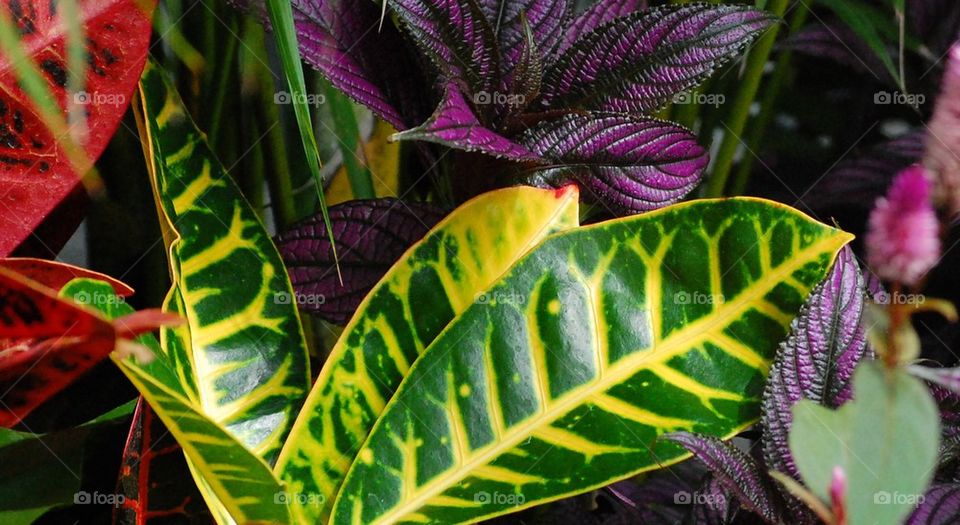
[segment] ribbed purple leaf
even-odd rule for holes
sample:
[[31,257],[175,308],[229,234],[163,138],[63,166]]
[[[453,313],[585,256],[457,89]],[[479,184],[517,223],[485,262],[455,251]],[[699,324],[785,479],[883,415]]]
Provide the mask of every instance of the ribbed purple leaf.
[[549,166],[531,168],[524,173],[523,179],[533,184],[558,186],[573,180],[579,182],[586,196],[606,205],[614,211],[628,213],[652,210],[678,201],[696,186],[708,161],[708,154],[696,141],[696,137],[688,130],[675,124],[645,117],[611,113],[574,113],[532,128],[521,137],[520,143],[553,164]]
[[521,14],[525,15],[540,52],[545,56],[549,56],[560,43],[569,14],[568,0],[477,0],[484,14],[494,29],[500,48],[503,74],[508,77],[519,62],[525,37]]
[[819,208],[830,206],[854,206],[872,207],[876,198],[883,195],[889,186],[894,176],[905,168],[920,161],[924,152],[925,133],[917,131],[875,145],[861,154],[842,161],[826,174],[822,180],[812,188],[810,194],[813,198],[809,200]]
[[696,498],[684,522],[685,524],[698,525],[728,525],[734,522],[732,517],[736,511],[729,493],[715,475],[708,475],[695,494]]
[[[752,458],[732,444],[714,437],[685,432],[674,432],[663,437],[681,445],[695,455],[712,474],[714,479],[722,488],[716,496],[722,500],[713,503],[729,503],[723,493],[728,493],[734,496],[741,506],[758,515],[768,523],[776,524],[781,522],[781,506],[776,488],[772,481]],[[722,509],[725,505],[716,505],[716,509]]]
[[576,40],[600,26],[615,19],[647,8],[647,0],[600,0],[574,17],[564,33],[563,39],[556,53],[561,54],[572,46]]
[[[447,80],[462,80],[471,96],[483,92],[493,93],[500,86],[500,56],[495,33],[476,0],[386,0],[394,10],[406,30],[410,33],[417,44],[435,63]],[[381,48],[380,53],[391,55],[389,48]]]
[[786,47],[816,58],[826,59],[848,67],[857,72],[895,86],[897,82],[892,78],[883,62],[870,45],[865,41],[848,25],[836,20],[820,21],[810,24],[786,41]]
[[937,384],[955,393],[960,394],[960,368],[935,368],[917,365],[910,366],[911,373],[916,376],[927,381]]
[[[443,100],[430,118],[420,126],[395,135],[396,140],[420,140],[438,143],[449,147],[471,152],[481,152],[493,156],[515,160],[537,160],[538,156],[526,148],[482,125],[456,83],[450,82],[446,86]],[[474,96],[476,105],[488,104],[493,101],[482,94]]]
[[748,7],[731,5],[691,4],[682,6],[664,6],[614,20],[583,36],[557,60],[547,72],[542,102],[544,107],[555,108],[574,107],[635,113],[649,113],[664,105],[676,94],[696,86],[722,64],[733,57],[774,20],[769,14]]
[[928,489],[918,507],[908,519],[904,525],[955,525],[960,517],[960,484],[938,484]]
[[348,320],[363,298],[407,248],[420,239],[445,215],[442,210],[428,203],[405,202],[395,199],[352,200],[329,209],[343,280],[342,286],[338,279],[330,243],[322,218],[319,214],[297,224],[277,237],[276,242],[289,274],[301,308],[315,313],[334,324],[343,324]]
[[[801,399],[808,399],[829,407],[838,407],[851,398],[851,377],[857,365],[863,358],[871,355],[861,321],[865,298],[864,280],[852,250],[848,246],[840,252],[829,275],[809,296],[792,324],[790,336],[781,344],[770,371],[762,402],[761,421],[764,430],[762,435],[765,460],[768,468],[787,474],[799,480],[799,474],[788,445],[789,432],[792,425],[792,406]],[[791,500],[791,508],[796,512],[802,512],[798,503]]]

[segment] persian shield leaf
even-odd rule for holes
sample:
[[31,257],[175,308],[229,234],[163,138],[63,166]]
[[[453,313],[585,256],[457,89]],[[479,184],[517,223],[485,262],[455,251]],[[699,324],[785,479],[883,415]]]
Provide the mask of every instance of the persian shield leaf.
[[0,215],[0,257],[9,254],[70,193],[106,146],[123,115],[144,63],[151,34],[151,17],[156,4],[155,0],[77,0],[81,21],[87,40],[88,68],[84,73],[85,92],[69,93],[67,89],[66,47],[63,20],[55,2],[29,0],[5,2],[2,8],[19,30],[24,53],[42,70],[43,77],[59,108],[66,108],[69,102],[81,103],[86,117],[86,137],[78,141],[84,161],[75,167],[69,159],[56,135],[43,121],[39,111],[19,84],[15,68],[8,56],[0,57],[0,124],[0,193],[4,206]]
[[258,217],[208,147],[202,135],[183,108],[182,102],[160,68],[149,62],[141,81],[142,118],[138,120],[145,142],[149,168],[164,227],[174,288],[167,302],[188,320],[188,327],[179,330],[182,339],[163,332],[162,343],[176,365],[175,374],[182,382],[183,390],[194,396],[203,414],[219,424],[261,458],[273,462],[309,387],[307,351],[291,286],[279,254]]
[[600,0],[573,18],[569,26],[565,31],[563,39],[558,50],[561,53],[570,47],[582,36],[592,31],[598,27],[616,18],[638,11],[646,9],[647,5],[646,0]]
[[672,96],[695,86],[704,80],[719,66],[734,56],[773,21],[769,15],[745,6],[728,5],[692,4],[683,6],[666,6],[616,19],[583,36],[559,58],[546,74],[542,103],[544,107],[557,108],[573,107],[634,113],[649,113],[667,103]]
[[329,356],[280,457],[276,470],[291,492],[299,495],[292,509],[299,522],[313,522],[328,513],[337,490],[364,439],[414,361],[451,320],[474,303],[491,299],[482,293],[523,255],[547,235],[575,227],[578,221],[578,193],[574,185],[555,191],[523,187],[504,189],[481,195],[458,208],[408,251],[365,298]]
[[715,201],[697,201],[553,235],[519,261],[486,294],[491,300],[471,305],[446,328],[413,365],[356,457],[335,503],[331,523],[468,522],[514,511],[605,485],[613,481],[680,461],[689,455],[677,444],[656,438],[678,429],[727,438],[757,420],[766,370],[802,300],[825,275],[836,253],[852,236],[816,222],[789,207],[752,198]]

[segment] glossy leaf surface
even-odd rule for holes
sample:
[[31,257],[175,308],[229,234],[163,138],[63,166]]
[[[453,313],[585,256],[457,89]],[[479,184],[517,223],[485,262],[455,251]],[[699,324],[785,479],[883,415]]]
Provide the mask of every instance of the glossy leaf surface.
[[174,287],[167,304],[186,317],[189,326],[179,329],[185,340],[174,343],[165,330],[161,339],[165,352],[178,354],[171,358],[184,390],[194,395],[202,413],[218,423],[260,457],[272,463],[309,388],[307,352],[292,289],[280,256],[258,217],[208,147],[202,135],[183,108],[181,100],[160,69],[151,63],[147,67],[141,82],[143,125],[155,194],[162,211]]
[[151,0],[78,0],[82,26],[87,37],[88,67],[84,75],[85,91],[74,94],[67,91],[66,47],[63,23],[56,2],[32,1],[5,1],[2,8],[20,30],[24,53],[37,64],[59,108],[64,109],[72,102],[82,104],[86,118],[86,136],[77,144],[82,150],[83,164],[74,168],[57,137],[42,120],[37,109],[19,84],[15,68],[7,57],[0,57],[0,161],[0,234],[0,256],[8,255],[71,192],[107,145],[126,109],[147,55],[151,32],[151,17],[157,2]]
[[824,277],[836,253],[851,237],[784,206],[752,198],[715,201],[697,201],[551,236],[522,259],[485,294],[493,299],[468,308],[436,338],[412,367],[357,456],[334,506],[332,523],[465,522],[502,514],[605,485],[618,479],[680,461],[688,456],[680,446],[656,437],[679,429],[726,438],[756,421],[767,367],[805,296]]
[[365,298],[329,356],[284,449],[276,469],[290,491],[309,504],[293,506],[300,522],[311,522],[328,512],[337,490],[360,445],[414,361],[451,320],[474,303],[490,299],[482,293],[523,255],[549,234],[576,227],[578,219],[578,193],[573,185],[557,191],[520,187],[504,189],[479,196],[458,208],[408,251]]

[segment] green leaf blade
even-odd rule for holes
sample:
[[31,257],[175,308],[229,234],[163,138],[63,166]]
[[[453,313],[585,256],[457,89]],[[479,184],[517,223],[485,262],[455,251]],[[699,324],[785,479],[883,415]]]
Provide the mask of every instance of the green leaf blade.
[[815,222],[788,207],[754,199],[695,202],[551,236],[510,270],[487,294],[495,300],[469,307],[427,349],[411,369],[357,456],[334,506],[331,523],[468,522],[510,512],[595,488],[625,477],[683,460],[689,454],[658,436],[680,429],[727,438],[756,421],[766,370],[802,300],[825,275],[833,258],[851,236]]

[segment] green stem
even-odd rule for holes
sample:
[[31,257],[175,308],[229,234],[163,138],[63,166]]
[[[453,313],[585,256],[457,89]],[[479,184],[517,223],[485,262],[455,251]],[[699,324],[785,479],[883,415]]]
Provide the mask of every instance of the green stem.
[[[239,40],[231,35],[226,38],[226,47],[220,66],[214,95],[211,101],[212,107],[210,114],[209,137],[211,147],[215,150],[220,137],[220,131],[223,108],[228,97],[227,88],[231,80],[236,80],[234,74],[236,65],[234,61]],[[229,25],[231,34],[237,34],[237,16],[231,16]]]
[[[740,138],[749,116],[749,111],[758,90],[764,68],[779,32],[779,25],[773,25],[760,38],[749,55],[744,75],[727,123],[723,140],[717,154],[711,177],[707,184],[706,197],[718,197],[723,195],[732,167],[735,155],[741,142]],[[789,0],[771,0],[769,10],[777,16],[782,16]]]
[[361,137],[353,105],[349,99],[324,79],[320,82],[330,111],[330,116],[335,127],[334,134],[338,143],[354,197],[358,199],[370,199],[376,197],[371,173],[365,159]]
[[[761,110],[751,126],[746,142],[750,151],[760,151],[766,131],[772,121],[775,114],[777,100],[790,71],[790,65],[793,54],[791,50],[784,50],[779,56],[772,76],[765,90],[761,103]],[[735,195],[740,195],[744,193],[748,185],[755,159],[752,155],[747,155],[740,161],[730,194]],[[789,34],[793,35],[805,25],[809,12],[805,4],[799,2],[791,19],[789,27]]]

